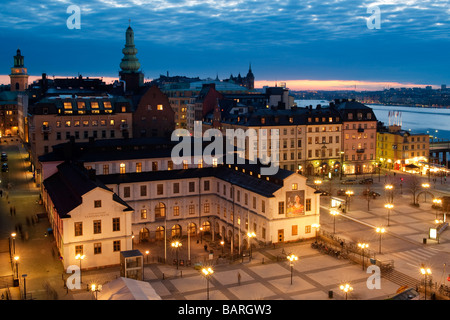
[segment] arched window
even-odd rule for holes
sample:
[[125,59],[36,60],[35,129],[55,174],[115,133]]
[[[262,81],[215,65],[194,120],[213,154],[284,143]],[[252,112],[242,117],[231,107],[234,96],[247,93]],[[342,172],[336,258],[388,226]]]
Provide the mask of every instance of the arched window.
[[189,235],[194,236],[196,235],[197,231],[197,227],[195,223],[191,223],[188,225],[188,229]]
[[164,219],[166,215],[166,207],[164,203],[160,202],[159,202],[157,206],[155,208],[155,219]]
[[163,226],[161,226],[157,228],[155,234],[156,240],[163,240],[164,238],[164,234],[165,230]]
[[20,89],[20,86],[18,82],[16,82],[15,85],[15,89],[18,90]]
[[172,231],[171,236],[174,237],[181,237],[181,226],[177,224],[172,227]]

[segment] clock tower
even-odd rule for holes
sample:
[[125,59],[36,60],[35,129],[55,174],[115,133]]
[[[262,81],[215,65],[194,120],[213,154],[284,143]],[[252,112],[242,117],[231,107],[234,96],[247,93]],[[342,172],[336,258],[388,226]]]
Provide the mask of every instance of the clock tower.
[[27,73],[27,68],[24,67],[24,56],[21,55],[20,49],[18,49],[17,52],[16,56],[14,56],[14,65],[11,69],[10,79],[11,83],[11,91],[24,91],[27,89],[28,85],[28,79],[29,75]]

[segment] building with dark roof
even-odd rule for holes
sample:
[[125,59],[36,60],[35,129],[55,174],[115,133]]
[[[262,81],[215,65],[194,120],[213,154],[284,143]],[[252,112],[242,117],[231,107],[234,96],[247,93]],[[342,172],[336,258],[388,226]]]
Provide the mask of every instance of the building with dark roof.
[[134,210],[115,193],[106,187],[100,180],[96,179],[95,174],[90,174],[85,168],[71,162],[64,162],[57,166],[56,172],[44,180],[42,197],[44,206],[47,212],[57,247],[65,269],[71,265],[78,265],[76,255],[84,255],[88,257],[83,263],[82,268],[93,268],[119,264],[120,251],[132,249],[131,217]]

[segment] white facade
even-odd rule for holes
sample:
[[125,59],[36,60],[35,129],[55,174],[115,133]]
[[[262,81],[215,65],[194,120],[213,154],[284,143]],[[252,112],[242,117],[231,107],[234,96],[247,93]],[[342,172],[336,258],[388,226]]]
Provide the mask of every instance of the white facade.
[[[314,189],[306,185],[306,177],[293,173],[284,180],[284,185],[271,195],[267,196],[252,191],[243,186],[234,184],[213,176],[194,178],[183,178],[166,180],[133,182],[128,183],[122,180],[120,184],[104,183],[134,209],[132,228],[136,241],[145,240],[161,240],[167,238],[185,236],[190,229],[190,235],[197,235],[200,227],[211,234],[212,239],[218,236],[227,240],[237,250],[246,244],[246,235],[248,231],[256,232],[256,240],[268,243],[291,241],[315,236],[314,230],[311,230],[311,224],[319,222],[320,195],[314,193]],[[302,202],[305,210],[302,214],[287,214],[288,203],[287,192],[300,192],[303,196]],[[249,175],[248,179],[264,179]],[[279,213],[280,206],[284,207]]]

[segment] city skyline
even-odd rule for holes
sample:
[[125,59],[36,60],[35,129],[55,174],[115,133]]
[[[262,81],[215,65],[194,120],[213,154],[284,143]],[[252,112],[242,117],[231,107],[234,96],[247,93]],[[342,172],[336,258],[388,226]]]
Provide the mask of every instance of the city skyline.
[[[347,1],[335,1],[331,3],[306,2],[224,1],[102,1],[75,3],[80,9],[80,29],[69,29],[67,8],[73,3],[64,0],[33,3],[25,0],[18,3],[9,1],[4,4],[1,26],[4,43],[9,43],[1,53],[0,83],[9,84],[7,76],[15,51],[20,47],[32,81],[43,73],[60,77],[86,76],[117,79],[125,30],[130,22],[134,31],[139,60],[147,81],[156,78],[161,74],[182,75],[192,77],[224,79],[236,74],[246,75],[250,62],[256,79],[255,86],[272,85],[284,81],[291,90],[354,90],[377,90],[387,87],[415,87],[429,85],[436,87],[446,82],[450,67],[445,63],[448,46],[448,4],[444,1],[432,1],[425,3],[417,1],[377,1],[373,2]],[[379,29],[368,28],[373,15],[367,8],[379,7],[380,12]]]

